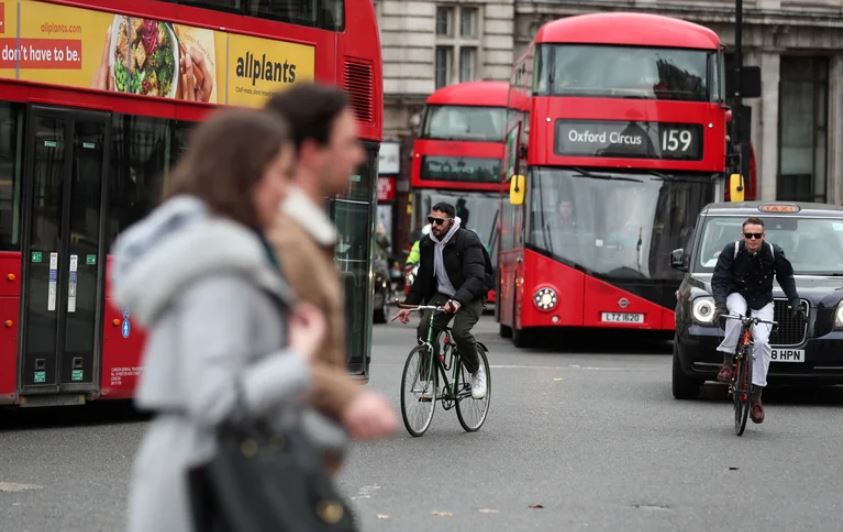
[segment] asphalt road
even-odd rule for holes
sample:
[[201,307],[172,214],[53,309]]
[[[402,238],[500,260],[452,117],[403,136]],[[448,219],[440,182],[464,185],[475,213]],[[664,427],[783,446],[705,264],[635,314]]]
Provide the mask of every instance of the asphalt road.
[[[453,411],[437,410],[431,429],[423,438],[412,438],[402,430],[393,440],[356,446],[350,452],[339,484],[352,501],[363,530],[415,531],[460,530],[506,531],[517,530],[838,530],[843,512],[839,504],[843,469],[838,450],[843,440],[843,390],[783,390],[768,394],[766,423],[749,426],[742,439],[732,434],[730,405],[720,387],[710,386],[701,401],[676,402],[670,394],[670,357],[667,345],[612,339],[595,346],[595,337],[580,338],[578,344],[549,345],[531,350],[517,350],[497,336],[497,326],[487,317],[477,327],[479,338],[489,345],[492,368],[492,407],[486,424],[479,433],[464,434]],[[146,423],[120,406],[90,410],[0,412],[0,531],[110,531],[122,529],[131,459]],[[401,367],[413,337],[412,328],[391,325],[375,327],[371,387],[386,394],[397,408]]]

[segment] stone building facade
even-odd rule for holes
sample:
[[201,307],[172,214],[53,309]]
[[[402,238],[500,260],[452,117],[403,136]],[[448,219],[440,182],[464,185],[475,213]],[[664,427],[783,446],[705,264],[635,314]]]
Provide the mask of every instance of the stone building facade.
[[[752,137],[759,177],[759,198],[766,200],[801,200],[843,204],[843,0],[744,0],[744,64],[761,66],[762,97],[745,101],[752,109]],[[526,48],[539,27],[552,19],[599,11],[633,11],[662,14],[700,23],[716,31],[729,51],[734,42],[734,0],[582,0],[416,1],[386,0],[375,2],[380,19],[384,61],[386,109],[385,136],[402,142],[402,160],[407,161],[424,98],[439,85],[471,79],[508,79],[512,63]],[[406,189],[399,178],[398,192]]]

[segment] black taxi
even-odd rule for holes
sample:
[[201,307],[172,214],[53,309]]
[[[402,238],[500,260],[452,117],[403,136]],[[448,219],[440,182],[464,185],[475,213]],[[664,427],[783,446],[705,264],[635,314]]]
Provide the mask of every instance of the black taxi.
[[674,250],[671,256],[671,265],[685,274],[677,295],[672,377],[672,391],[677,399],[696,399],[703,381],[714,380],[723,357],[716,349],[723,337],[723,330],[714,319],[715,305],[711,289],[711,278],[719,255],[729,242],[741,239],[743,221],[751,216],[764,220],[768,241],[780,246],[793,265],[797,289],[806,318],[794,317],[788,311],[788,303],[778,283],[774,283],[774,320],[779,323],[770,338],[772,357],[768,378],[771,385],[786,383],[813,382],[824,384],[843,384],[843,248],[843,207],[808,203],[711,203],[700,213],[694,230],[687,240],[687,248]]

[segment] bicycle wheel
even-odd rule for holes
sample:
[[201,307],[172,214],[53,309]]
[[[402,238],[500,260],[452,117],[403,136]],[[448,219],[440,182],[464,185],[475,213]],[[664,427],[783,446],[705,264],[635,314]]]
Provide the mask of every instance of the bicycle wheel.
[[733,398],[735,419],[734,418],[736,436],[740,436],[744,433],[750,408],[751,382],[751,373],[752,369],[751,358],[751,352],[749,347],[745,347],[743,357],[738,360],[735,366],[735,374]]
[[401,411],[405,427],[412,436],[417,437],[422,436],[428,429],[433,417],[436,399],[438,376],[432,353],[426,346],[418,346],[409,353],[404,366],[401,385]]
[[474,399],[471,394],[470,374],[462,365],[458,373],[456,410],[458,419],[465,431],[472,432],[477,431],[484,423],[488,413],[491,394],[491,374],[485,350],[478,343],[477,352],[479,360],[485,370],[486,376],[486,393],[483,399]]

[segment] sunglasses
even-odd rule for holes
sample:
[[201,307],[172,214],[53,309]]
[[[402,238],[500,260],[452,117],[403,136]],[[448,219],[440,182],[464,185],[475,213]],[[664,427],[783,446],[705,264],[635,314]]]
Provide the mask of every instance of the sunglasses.
[[453,218],[440,218],[428,217],[427,220],[430,224],[438,225],[442,225],[447,221],[451,220]]
[[756,239],[760,240],[763,236],[763,233],[744,233],[744,237],[749,240]]

